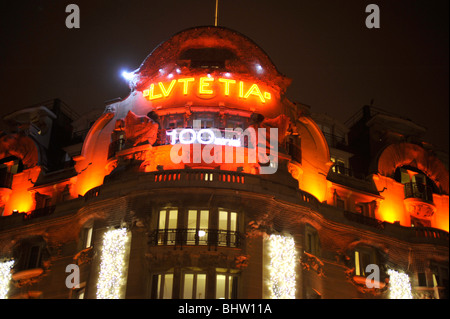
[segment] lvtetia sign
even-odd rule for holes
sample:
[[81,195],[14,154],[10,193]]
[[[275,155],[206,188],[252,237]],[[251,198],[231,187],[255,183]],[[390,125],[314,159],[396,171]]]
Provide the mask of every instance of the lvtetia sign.
[[183,95],[195,94],[202,98],[211,98],[221,93],[224,97],[229,97],[233,96],[245,100],[251,97],[256,97],[261,103],[265,103],[272,98],[271,92],[261,90],[260,86],[255,83],[249,83],[229,78],[206,76],[207,77],[191,77],[174,79],[169,82],[162,82],[152,83],[148,89],[143,90],[143,96],[151,101],[170,97],[177,91],[181,91]]

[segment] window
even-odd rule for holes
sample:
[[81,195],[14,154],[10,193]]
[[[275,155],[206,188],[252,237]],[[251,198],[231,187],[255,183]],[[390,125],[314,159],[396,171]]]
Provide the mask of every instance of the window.
[[224,69],[226,65],[226,61],[236,59],[235,54],[231,51],[227,49],[223,48],[191,48],[183,52],[180,56],[180,60],[190,60],[190,68],[213,69]]
[[404,192],[405,198],[418,198],[429,202],[433,202],[433,193],[440,193],[434,182],[429,178],[421,171],[414,167],[404,166],[405,167],[397,168],[394,176],[396,181],[402,183],[404,186]]
[[417,274],[418,276],[418,286],[428,287],[427,286],[426,274],[422,272],[423,273],[419,273]]
[[366,202],[364,203],[360,202],[355,204],[355,212],[367,217],[374,218],[375,218],[375,213],[376,201],[371,201],[373,202]]
[[223,274],[218,273],[217,275],[216,273],[216,290],[215,295],[216,299],[237,299],[238,278],[236,275],[232,275],[227,273],[223,273]]
[[173,274],[171,273],[168,273],[164,274],[156,274],[152,276],[151,298],[154,299],[171,299],[172,297],[173,283]]
[[44,257],[48,257],[48,252],[45,248],[45,242],[41,239],[36,238],[34,239],[28,239],[20,242],[16,247],[13,254],[16,261],[14,265],[14,271],[19,272],[25,270],[29,270],[33,269],[42,268],[42,261]]
[[236,236],[237,228],[237,213],[223,210],[219,210],[218,215],[218,246],[236,246],[236,242],[237,238]]
[[240,128],[244,130],[246,128],[247,120],[246,118],[237,116],[231,116],[227,118],[226,123],[226,128],[231,128],[233,129]]
[[185,124],[184,123],[184,115],[182,114],[171,114],[173,115],[169,115],[165,118],[166,120],[166,129],[170,130],[173,129],[180,128],[184,128]]
[[316,229],[309,225],[306,225],[305,230],[305,251],[310,254],[317,256],[320,254],[320,246],[319,237]]
[[188,210],[187,227],[187,245],[206,245],[208,242],[209,218],[209,210]]
[[[354,255],[355,275],[358,276],[366,276],[366,267],[370,264],[377,264],[376,255],[376,251],[370,248],[359,248],[355,250]],[[368,275],[371,273],[367,274]]]
[[183,277],[183,299],[206,299],[206,273],[185,273]]
[[448,267],[444,265],[433,263],[430,266],[430,268],[432,273],[433,283],[433,287],[444,287],[444,292],[448,297],[449,272]]
[[331,157],[331,161],[335,164],[332,167],[332,171],[336,173],[341,174],[347,175],[346,168],[346,164],[344,160],[339,158]]
[[158,240],[158,244],[173,245],[175,244],[176,236],[176,232],[178,220],[178,209],[168,209],[166,210],[161,210],[159,214],[158,226],[159,234]]
[[209,112],[197,112],[199,113],[194,113],[193,119],[197,121],[200,121],[200,128],[204,129],[205,128],[213,128],[215,124],[215,120],[218,114]]
[[92,242],[93,226],[87,226],[89,227],[84,227],[82,230],[82,249],[88,248],[92,246]]

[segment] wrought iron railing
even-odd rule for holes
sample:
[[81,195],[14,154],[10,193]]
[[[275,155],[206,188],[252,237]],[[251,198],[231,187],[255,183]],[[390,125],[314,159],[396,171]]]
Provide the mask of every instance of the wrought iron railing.
[[234,231],[213,229],[158,229],[150,233],[150,244],[156,246],[162,245],[185,246],[204,245],[218,247],[240,247],[242,242],[242,236],[238,231]]
[[47,206],[45,207],[36,209],[27,214],[24,214],[23,217],[24,220],[28,220],[41,217],[47,216],[53,214],[55,210],[56,206]]
[[379,229],[383,229],[384,225],[382,221],[374,218],[363,215],[359,213],[355,213],[347,211],[344,211],[344,215],[346,219],[354,222],[362,224]]
[[342,175],[349,176],[358,179],[365,180],[365,176],[364,173],[362,173],[346,167],[342,165],[336,164],[331,167],[332,172]]

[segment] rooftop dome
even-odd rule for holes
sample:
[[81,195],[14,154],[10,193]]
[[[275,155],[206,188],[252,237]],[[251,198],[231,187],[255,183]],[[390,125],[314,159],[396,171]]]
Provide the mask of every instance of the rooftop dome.
[[176,34],[156,47],[135,72],[137,80],[132,87],[141,90],[151,82],[173,72],[188,74],[211,72],[229,72],[236,74],[245,79],[262,82],[283,94],[291,81],[279,72],[266,53],[249,38],[235,31],[222,27],[205,26],[187,29]]

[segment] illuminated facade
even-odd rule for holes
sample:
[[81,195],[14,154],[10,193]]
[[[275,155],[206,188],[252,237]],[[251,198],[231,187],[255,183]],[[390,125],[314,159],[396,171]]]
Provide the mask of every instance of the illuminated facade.
[[[327,115],[312,113],[308,106],[289,101],[285,95],[291,80],[279,73],[267,55],[252,41],[239,33],[220,27],[199,27],[180,32],[158,46],[134,72],[123,72],[131,89],[128,97],[108,103],[105,109],[78,116],[58,99],[4,116],[4,128],[0,137],[0,296],[11,298],[149,298],[224,299],[297,298],[448,298],[448,197],[449,191],[448,168],[429,144],[422,142],[424,127],[368,105],[343,125]],[[65,272],[68,265],[78,265],[79,273]],[[68,275],[80,278],[69,286],[66,279]]]

